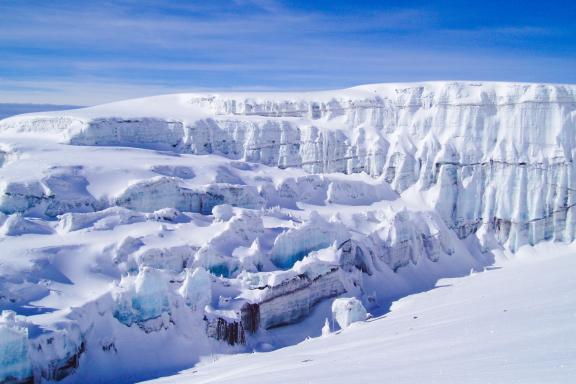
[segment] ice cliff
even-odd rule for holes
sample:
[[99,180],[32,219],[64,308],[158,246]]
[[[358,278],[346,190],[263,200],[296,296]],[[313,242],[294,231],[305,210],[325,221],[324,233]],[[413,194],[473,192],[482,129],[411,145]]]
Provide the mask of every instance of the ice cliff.
[[[573,86],[529,84],[453,82],[448,83],[398,84],[365,86],[339,91],[296,94],[184,94],[153,98],[148,102],[161,104],[166,110],[149,112],[137,108],[145,101],[122,103],[76,111],[5,119],[0,125],[2,134],[48,134],[70,144],[133,147],[196,154],[219,154],[229,158],[281,167],[301,167],[311,173],[343,172],[348,173],[364,172],[376,177],[381,175],[399,193],[412,188],[426,193],[430,203],[462,238],[485,226],[495,232],[499,240],[513,248],[547,239],[572,240],[574,236],[573,190],[575,186],[573,165],[576,91]],[[187,192],[171,186],[167,179],[129,189],[116,203],[133,207],[145,203],[134,193],[143,188],[166,190],[165,197],[175,199],[172,205],[201,210],[203,195],[208,206],[220,198],[207,192]],[[19,200],[24,193],[40,200],[58,196],[58,191],[45,180],[42,185],[24,187],[11,184],[4,187],[2,207],[5,211],[21,210],[34,203]],[[95,204],[90,198],[84,198],[83,206]],[[57,212],[74,208],[50,207]],[[250,198],[237,196],[243,205]]]
[[15,313],[10,311],[3,311],[0,320],[0,337],[2,341],[0,344],[0,377],[3,380],[17,382],[24,382],[32,377],[32,372],[28,349],[28,331],[26,327],[19,324]]
[[[461,82],[435,82],[415,84],[379,84],[326,92],[282,93],[217,93],[169,95],[127,101],[83,109],[16,116],[0,121],[0,289],[0,309],[5,311],[0,328],[0,381],[91,380],[89,365],[110,373],[120,366],[140,378],[169,366],[175,369],[191,365],[207,354],[269,349],[320,335],[326,317],[345,327],[366,317],[367,311],[379,313],[396,297],[433,287],[438,278],[466,274],[490,264],[496,255],[547,240],[571,242],[576,234],[576,175],[573,163],[576,147],[576,86],[557,85]],[[139,363],[129,358],[136,348],[146,357],[162,346],[179,360],[154,357]]]

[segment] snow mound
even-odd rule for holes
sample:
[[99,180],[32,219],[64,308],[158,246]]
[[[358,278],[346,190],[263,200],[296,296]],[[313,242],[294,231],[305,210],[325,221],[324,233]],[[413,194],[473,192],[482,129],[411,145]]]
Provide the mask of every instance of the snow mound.
[[333,301],[332,306],[332,314],[334,319],[342,329],[349,327],[353,323],[366,320],[368,315],[366,310],[362,304],[361,301],[356,298],[338,298]]

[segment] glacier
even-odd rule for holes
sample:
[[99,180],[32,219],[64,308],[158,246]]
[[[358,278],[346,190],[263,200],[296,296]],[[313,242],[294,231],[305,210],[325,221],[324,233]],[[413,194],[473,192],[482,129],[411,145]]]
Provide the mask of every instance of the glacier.
[[[9,311],[0,326],[13,342],[0,341],[2,356],[0,379],[94,381],[93,367],[101,369],[103,381],[144,379],[163,369],[183,369],[212,354],[270,350],[320,335],[327,318],[345,328],[371,314],[383,315],[393,300],[434,287],[439,278],[462,276],[485,269],[497,259],[513,258],[517,251],[544,242],[571,243],[576,234],[575,181],[576,85],[474,82],[428,82],[400,84],[375,84],[334,91],[247,93],[214,92],[167,95],[124,101],[82,109],[21,115],[0,120],[0,309]],[[161,346],[175,353],[153,358],[154,349]],[[123,378],[112,376],[119,366],[127,366]],[[144,361],[131,358],[138,349]]]

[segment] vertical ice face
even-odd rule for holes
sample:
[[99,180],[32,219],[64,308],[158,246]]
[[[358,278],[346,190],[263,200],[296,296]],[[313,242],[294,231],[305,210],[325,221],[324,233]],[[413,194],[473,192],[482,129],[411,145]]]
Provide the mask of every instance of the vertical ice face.
[[0,182],[0,212],[11,214],[17,212],[23,212],[35,208],[35,207],[46,203],[49,194],[45,187],[39,181],[21,182],[4,182]]
[[212,283],[210,275],[207,271],[202,268],[197,268],[193,270],[187,269],[185,279],[179,291],[180,294],[184,299],[187,305],[194,311],[202,311],[206,305],[210,304],[212,293]]
[[181,180],[174,177],[159,176],[150,179],[135,183],[122,192],[112,203],[122,207],[143,212],[152,212],[166,208],[172,208],[187,212],[197,212],[208,215],[216,205],[226,204],[248,208],[259,208],[263,203],[262,199],[254,188],[250,186],[219,183],[191,188],[187,188],[180,185]]
[[117,295],[116,299],[117,305],[114,315],[118,320],[127,325],[135,323],[139,323],[159,317],[164,313],[170,311],[170,293],[168,284],[166,277],[162,271],[144,266],[140,271],[134,280],[132,277],[126,278],[122,283],[126,285]]
[[52,382],[59,381],[75,372],[80,363],[81,357],[85,351],[86,345],[82,332],[78,323],[64,321],[56,325],[56,329],[44,333],[31,340],[30,349],[31,359],[33,363],[35,376],[37,374],[47,381]]
[[274,272],[266,285],[258,287],[259,302],[255,303],[258,308],[258,322],[261,328],[267,329],[297,322],[308,316],[316,304],[327,298],[336,296],[346,292],[344,279],[338,267],[324,263],[313,262],[303,266],[298,271]]
[[283,233],[276,238],[272,252],[272,260],[275,265],[280,268],[285,269],[291,268],[297,261],[301,260],[308,254],[313,251],[328,247],[335,242],[339,244],[350,238],[348,232],[341,223],[329,223],[314,211],[310,215],[310,219],[300,226],[289,230]]
[[20,324],[16,317],[16,314],[12,311],[4,310],[0,318],[0,382],[24,382],[32,377],[32,371],[31,364],[28,352],[28,332],[27,328]]
[[[111,146],[118,145],[130,147],[145,147],[149,149],[166,150],[170,150],[176,148],[181,142],[184,135],[184,131],[182,122],[176,121],[167,121],[163,119],[145,118],[136,118],[134,119],[95,119],[91,121],[90,125],[93,129],[85,130],[80,130],[71,140],[72,143],[80,145],[86,144],[91,145],[104,145]],[[70,125],[79,123],[70,120]]]
[[332,316],[337,323],[342,329],[346,328],[355,322],[367,320],[367,312],[360,300],[353,298],[338,298],[333,301],[332,308]]

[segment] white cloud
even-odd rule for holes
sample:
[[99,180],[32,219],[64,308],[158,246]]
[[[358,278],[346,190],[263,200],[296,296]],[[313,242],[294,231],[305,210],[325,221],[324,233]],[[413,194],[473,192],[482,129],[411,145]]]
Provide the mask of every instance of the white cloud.
[[535,56],[533,52],[488,51],[482,42],[544,35],[552,32],[541,28],[521,26],[459,29],[439,28],[437,16],[434,12],[411,8],[379,9],[355,15],[297,11],[276,0],[234,0],[223,7],[221,2],[189,2],[150,0],[143,1],[128,0],[121,2],[42,2],[42,6],[9,7],[19,2],[0,2],[0,73],[12,74],[0,81],[0,101],[67,103],[90,104],[130,97],[183,91],[202,87],[244,89],[264,88],[262,84],[283,88],[309,89],[342,87],[367,82],[396,81],[472,77],[499,80],[553,80],[556,73],[566,73],[566,68],[574,64],[574,59]]

